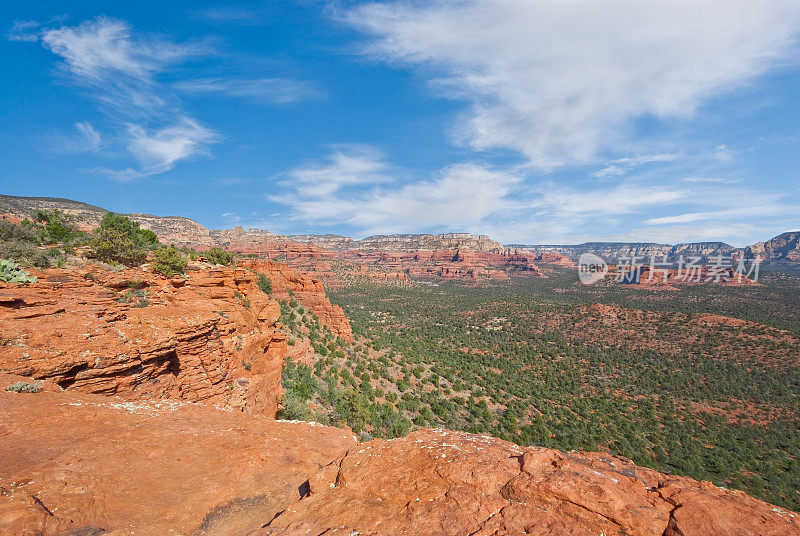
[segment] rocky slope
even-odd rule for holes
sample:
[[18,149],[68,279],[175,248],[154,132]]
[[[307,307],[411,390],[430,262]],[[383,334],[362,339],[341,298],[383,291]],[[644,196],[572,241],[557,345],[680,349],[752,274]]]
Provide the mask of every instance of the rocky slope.
[[273,295],[279,299],[287,299],[293,296],[318,317],[322,323],[330,328],[333,333],[349,342],[353,340],[351,327],[341,307],[331,303],[326,294],[321,280],[310,276],[304,273],[299,273],[283,263],[257,259],[252,260],[241,260],[239,267],[265,274],[272,282]]
[[635,466],[627,460],[600,453],[566,453],[535,447],[524,448],[490,437],[438,430],[420,430],[396,441],[375,440],[361,444],[348,432],[316,424],[278,421],[186,402],[126,400],[61,390],[48,383],[40,393],[12,393],[3,389],[21,378],[0,373],[0,533],[18,536],[108,535],[159,536],[167,534],[202,536],[331,535],[338,534],[388,535],[405,534],[446,535],[601,535],[672,536],[751,535],[774,536],[800,534],[799,515],[767,504],[741,493]]
[[187,278],[166,279],[145,270],[108,271],[92,264],[81,270],[43,270],[34,272],[40,279],[31,285],[5,285],[0,290],[0,330],[4,343],[0,348],[0,371],[51,380],[62,387],[91,393],[116,394],[131,399],[157,398],[203,401],[254,413],[275,414],[281,393],[281,368],[287,353],[286,337],[279,324],[280,308],[277,301],[260,290],[256,270],[271,279],[275,297],[287,299],[290,292],[337,335],[351,341],[351,328],[341,309],[328,301],[320,281],[296,272],[279,263],[253,262],[245,266],[225,268],[190,266]]
[[745,248],[745,255],[748,257],[754,257],[761,254],[768,262],[779,264],[783,263],[788,264],[800,264],[800,231],[784,233],[775,237],[768,241],[755,244]]
[[607,259],[615,259],[623,257],[648,257],[652,255],[674,257],[681,255],[688,256],[700,256],[729,255],[738,250],[731,245],[721,242],[703,242],[672,245],[655,243],[599,242],[594,242],[575,245],[514,245],[518,248],[538,252],[545,252],[561,254],[573,259],[577,259],[581,255],[585,253],[591,253]]

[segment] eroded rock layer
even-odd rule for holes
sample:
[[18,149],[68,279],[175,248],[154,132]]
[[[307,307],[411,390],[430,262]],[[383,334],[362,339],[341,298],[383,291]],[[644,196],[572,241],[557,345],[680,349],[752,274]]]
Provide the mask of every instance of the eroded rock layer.
[[800,535],[799,514],[758,501],[743,493],[635,466],[628,460],[601,453],[567,453],[536,447],[523,448],[495,438],[441,430],[420,430],[395,441],[376,440],[359,444],[350,432],[308,423],[283,422],[181,401],[135,401],[64,391],[49,383],[41,393],[12,393],[1,389],[21,378],[0,374],[0,533],[20,536],[72,534],[154,536],[163,534],[233,536],[365,534],[369,535],[508,535],[751,536]]
[[93,269],[84,271],[50,270],[37,272],[40,281],[26,286],[9,286],[0,290],[0,330],[6,342],[0,348],[0,371],[51,380],[64,388],[94,393],[115,394],[129,398],[156,398],[207,401],[250,411],[274,415],[281,392],[280,381],[282,362],[286,353],[286,336],[279,331],[280,308],[277,302],[258,289],[255,274],[241,269],[190,270],[188,279],[167,279],[142,270],[110,271]]

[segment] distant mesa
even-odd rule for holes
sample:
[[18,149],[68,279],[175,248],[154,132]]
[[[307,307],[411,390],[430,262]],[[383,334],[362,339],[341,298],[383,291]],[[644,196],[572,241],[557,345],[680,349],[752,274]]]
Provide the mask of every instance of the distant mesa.
[[[199,249],[219,247],[238,252],[285,260],[295,268],[307,270],[333,284],[338,281],[325,260],[349,263],[342,269],[361,276],[401,281],[411,277],[424,277],[475,281],[507,278],[511,275],[542,275],[542,265],[573,267],[582,254],[591,253],[609,260],[634,256],[646,259],[652,256],[684,257],[741,256],[748,258],[761,257],[766,266],[800,268],[800,231],[789,232],[744,248],[736,248],[724,242],[705,242],[670,244],[639,242],[591,242],[575,245],[531,244],[501,244],[488,236],[465,233],[376,235],[357,240],[350,237],[332,234],[308,234],[280,235],[266,230],[238,227],[226,230],[211,230],[188,218],[135,213],[126,215],[157,234],[161,242]],[[103,208],[73,200],[48,197],[23,197],[0,195],[0,217],[18,221],[37,209],[46,210],[58,209],[73,216],[83,229],[94,228],[107,210]]]

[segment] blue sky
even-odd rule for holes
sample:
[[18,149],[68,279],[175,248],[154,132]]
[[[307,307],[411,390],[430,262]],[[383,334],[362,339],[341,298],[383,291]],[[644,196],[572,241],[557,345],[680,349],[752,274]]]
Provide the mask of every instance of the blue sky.
[[118,211],[187,216],[211,228],[258,227],[281,233],[335,233],[361,237],[376,233],[465,231],[488,234],[506,243],[573,243],[588,240],[686,241],[721,240],[740,246],[800,228],[800,3],[793,1],[679,1],[598,0],[395,2],[304,1],[239,3],[169,2],[144,6],[114,2],[7,2],[0,9],[4,37],[0,42],[0,178],[3,194],[68,197]]

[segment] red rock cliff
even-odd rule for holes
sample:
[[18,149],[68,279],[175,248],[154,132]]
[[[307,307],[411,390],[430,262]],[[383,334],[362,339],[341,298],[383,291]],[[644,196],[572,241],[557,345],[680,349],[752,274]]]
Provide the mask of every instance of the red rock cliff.
[[81,273],[64,270],[36,271],[40,281],[27,286],[10,286],[0,289],[0,330],[6,342],[0,348],[0,371],[52,380],[62,387],[91,393],[116,394],[131,399],[156,398],[204,401],[252,412],[274,415],[281,392],[280,380],[282,363],[286,353],[285,335],[278,330],[279,304],[258,289],[255,274],[240,268],[190,270],[188,280],[163,278],[141,270],[115,272],[96,270]]
[[334,334],[350,342],[353,340],[351,327],[341,307],[332,304],[326,296],[322,281],[305,273],[299,272],[282,263],[258,259],[241,261],[241,267],[261,273],[269,277],[272,283],[274,295],[280,299],[288,299],[291,293],[302,305],[314,313],[322,323],[329,327]]

